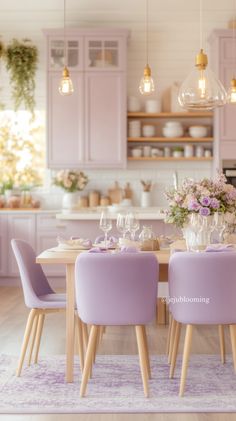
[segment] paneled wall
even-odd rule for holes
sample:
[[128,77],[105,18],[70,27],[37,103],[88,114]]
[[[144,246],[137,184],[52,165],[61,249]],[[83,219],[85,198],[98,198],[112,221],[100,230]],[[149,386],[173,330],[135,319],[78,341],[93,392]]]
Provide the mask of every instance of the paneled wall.
[[[168,108],[168,92],[171,85],[174,81],[181,81],[191,69],[194,63],[194,57],[199,48],[199,0],[149,0],[149,56],[157,88],[157,95],[162,101],[164,109]],[[130,35],[128,51],[128,93],[132,95],[138,95],[138,86],[145,62],[145,0],[66,0],[66,23],[67,27],[95,26],[124,27],[130,29]],[[45,63],[45,45],[41,29],[52,27],[61,27],[63,23],[63,0],[0,0],[0,30],[1,40],[6,42],[13,38],[31,38],[38,47],[40,54],[40,60],[37,73],[36,90],[37,108],[44,110],[46,102]],[[139,193],[139,181],[141,177],[148,179],[153,177],[157,185],[154,194],[154,204],[163,204],[162,192],[165,186],[171,183],[173,171],[178,170],[180,180],[185,176],[191,176],[198,178],[203,175],[209,176],[211,172],[211,164],[203,163],[180,163],[176,164],[167,163],[155,163],[129,164],[128,170],[116,172],[110,171],[101,172],[89,171],[90,187],[99,185],[104,191],[111,180],[131,181],[135,185],[137,201]],[[205,46],[208,51],[207,39],[212,29],[217,28],[226,28],[234,13],[234,0],[203,0],[203,25]],[[8,77],[2,64],[0,64],[0,91],[2,99],[8,107],[12,108]],[[49,183],[45,188],[45,192],[49,192]]]

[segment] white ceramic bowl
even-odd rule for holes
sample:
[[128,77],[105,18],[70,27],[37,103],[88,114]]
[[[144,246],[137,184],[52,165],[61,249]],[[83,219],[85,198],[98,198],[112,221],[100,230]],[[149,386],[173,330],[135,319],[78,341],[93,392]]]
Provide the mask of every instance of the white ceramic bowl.
[[161,111],[161,104],[160,100],[154,99],[147,99],[145,103],[145,112],[148,113],[160,113]]
[[178,127],[163,127],[162,130],[163,136],[168,138],[177,137],[182,137],[184,132],[182,126]]
[[131,150],[131,154],[132,156],[137,158],[142,156],[142,149],[140,148],[134,148]]
[[190,127],[189,128],[189,133],[191,137],[197,138],[206,137],[207,135],[207,127],[205,126],[192,126]]
[[142,128],[142,132],[144,137],[151,137],[155,136],[155,126],[151,125],[144,125]]
[[168,121],[165,123],[165,127],[176,127],[174,128],[178,127],[182,127],[182,125],[179,121],[175,121],[171,120],[172,121]]

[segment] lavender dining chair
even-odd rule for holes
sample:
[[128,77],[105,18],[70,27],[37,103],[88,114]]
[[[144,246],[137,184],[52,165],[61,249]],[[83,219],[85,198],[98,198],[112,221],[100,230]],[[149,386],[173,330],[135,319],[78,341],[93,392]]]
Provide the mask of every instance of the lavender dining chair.
[[[20,357],[17,368],[16,375],[20,376],[26,353],[31,335],[31,344],[29,352],[29,366],[31,362],[33,351],[35,348],[34,363],[37,363],[39,350],[45,315],[49,313],[64,311],[66,307],[66,294],[56,294],[50,286],[41,266],[36,263],[36,256],[34,251],[28,243],[22,240],[16,239],[12,239],[11,242],[12,247],[18,266],[22,285],[25,304],[30,310],[24,336]],[[83,364],[83,348],[81,343],[82,339],[81,329],[79,329],[79,351],[81,364]]]
[[235,309],[236,295],[236,252],[228,252],[194,253],[184,252],[180,253],[176,253],[171,256],[169,264],[169,282],[170,308],[173,318],[177,323],[173,348],[172,355],[170,377],[173,377],[178,349],[181,324],[187,324],[184,346],[182,368],[179,395],[183,396],[184,392],[193,331],[193,325],[230,325],[230,333],[232,346],[234,366],[236,372],[236,313]]
[[145,325],[153,320],[156,314],[157,281],[159,276],[159,266],[155,255],[151,253],[119,253],[115,254],[103,253],[83,253],[77,257],[75,268],[75,281],[77,309],[83,322],[92,326],[90,332],[80,390],[80,397],[85,396],[88,379],[92,368],[98,335],[101,327],[112,325],[131,325],[135,326],[143,386],[145,396],[148,396],[148,377],[150,377],[150,367],[146,334]]

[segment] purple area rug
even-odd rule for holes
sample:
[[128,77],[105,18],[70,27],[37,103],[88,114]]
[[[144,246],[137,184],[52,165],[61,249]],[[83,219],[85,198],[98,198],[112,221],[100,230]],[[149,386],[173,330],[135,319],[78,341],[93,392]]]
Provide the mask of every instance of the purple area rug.
[[86,398],[79,398],[80,374],[78,359],[75,363],[75,382],[71,384],[65,384],[65,356],[59,356],[41,357],[39,364],[24,368],[20,378],[15,377],[17,358],[3,355],[0,358],[0,413],[103,413],[190,412],[236,412],[236,376],[234,372],[231,357],[227,357],[227,363],[222,366],[219,355],[192,355],[189,368],[185,395],[182,399],[178,397],[180,370],[180,361],[178,361],[175,379],[170,380],[168,377],[169,367],[166,360],[166,356],[156,356],[151,358],[152,376],[150,383],[150,398],[144,398],[139,367],[138,357],[134,355],[130,356],[124,355],[97,356],[97,360],[93,370],[93,378],[89,381]]

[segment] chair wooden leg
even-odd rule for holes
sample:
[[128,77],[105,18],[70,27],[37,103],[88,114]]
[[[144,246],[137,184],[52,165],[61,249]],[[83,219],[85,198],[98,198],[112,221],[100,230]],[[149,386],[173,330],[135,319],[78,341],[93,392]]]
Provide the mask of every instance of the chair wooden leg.
[[35,353],[34,362],[35,364],[38,363],[38,357],[41,340],[42,332],[45,318],[45,314],[41,314],[39,315],[38,326],[36,335],[35,346]]
[[147,338],[146,329],[144,325],[140,326],[142,327],[143,339],[144,339],[145,353],[146,365],[149,379],[151,379],[151,371],[149,355],[148,344]]
[[16,376],[19,377],[21,373],[22,368],[25,357],[26,352],[30,337],[34,320],[35,316],[37,313],[37,309],[32,309],[29,314],[27,322],[22,345],[20,357],[18,364],[18,366],[16,372]]
[[236,371],[236,325],[231,325],[229,326],[230,330],[230,333],[232,349],[233,359],[235,373]]
[[32,358],[33,352],[33,351],[35,344],[36,334],[38,329],[39,313],[35,315],[32,331],[32,336],[30,349],[29,353],[28,362],[28,366],[30,366]]
[[169,376],[171,378],[175,377],[174,376],[175,369],[177,356],[179,344],[181,329],[181,323],[178,323],[177,321],[175,332],[175,334],[173,348],[171,359],[170,373]]
[[145,353],[145,347],[143,334],[141,325],[136,325],[138,326],[135,326],[137,342],[139,355],[140,366],[142,379],[144,392],[145,397],[148,397],[149,392],[148,383],[148,374],[146,362]]
[[218,325],[219,336],[220,348],[221,361],[223,365],[225,362],[225,343],[224,330],[224,326],[222,325]]
[[94,350],[96,345],[97,338],[99,330],[99,326],[92,325],[89,337],[88,347],[86,352],[84,368],[82,376],[82,378],[80,390],[80,397],[83,397],[85,394],[89,376],[93,359]]
[[169,313],[169,324],[167,338],[166,350],[166,354],[169,355],[170,346],[171,330],[173,319],[171,313]]
[[188,324],[186,328],[185,341],[184,345],[183,358],[181,376],[180,387],[179,392],[179,396],[182,397],[184,395],[185,383],[187,375],[187,373],[189,358],[191,346],[192,339],[193,327],[192,325]]
[[83,340],[84,348],[84,352],[86,352],[88,344],[88,329],[87,325],[83,322],[82,321],[82,326]]
[[172,322],[170,334],[170,342],[169,349],[168,360],[168,364],[172,363],[171,362],[171,359],[172,355],[173,347],[175,335],[176,324],[177,322],[173,319],[172,318]]
[[80,361],[81,372],[83,372],[84,366],[84,354],[83,339],[82,324],[81,320],[77,315],[76,320],[76,324],[78,336],[77,337],[78,345],[78,349]]

